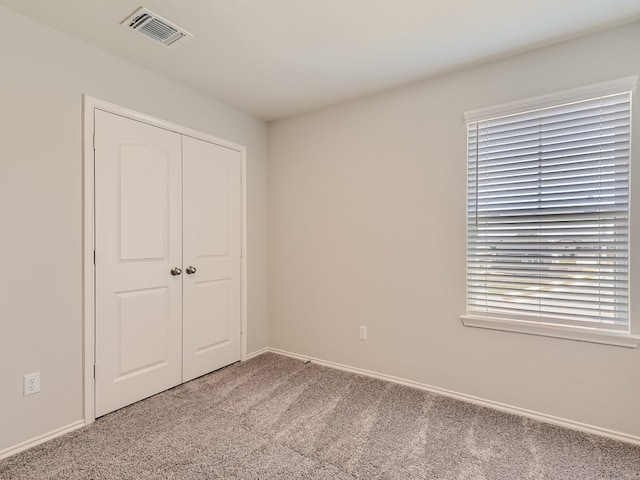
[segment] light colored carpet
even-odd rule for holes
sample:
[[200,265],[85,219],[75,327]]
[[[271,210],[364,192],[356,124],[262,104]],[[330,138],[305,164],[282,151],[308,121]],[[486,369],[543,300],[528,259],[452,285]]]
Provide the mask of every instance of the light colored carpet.
[[543,480],[640,479],[640,447],[556,427],[403,386],[315,365],[269,353],[231,366],[102,417],[92,425],[0,461],[0,479],[263,479],[340,479]]

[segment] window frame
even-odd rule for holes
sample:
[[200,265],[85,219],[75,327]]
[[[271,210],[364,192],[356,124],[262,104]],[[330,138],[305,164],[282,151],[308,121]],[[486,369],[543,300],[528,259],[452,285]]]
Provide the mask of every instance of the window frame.
[[[634,348],[640,346],[640,335],[633,334],[631,316],[631,291],[628,287],[628,299],[629,309],[628,330],[613,330],[597,327],[588,327],[557,323],[549,323],[534,320],[510,318],[500,315],[491,316],[490,312],[485,315],[469,311],[469,298],[468,294],[469,282],[468,259],[465,265],[466,313],[460,316],[464,326],[520,333]],[[509,103],[465,112],[465,125],[497,117],[511,115],[537,109],[541,109],[630,91],[632,99],[638,80],[638,76],[630,76],[624,78],[554,93]],[[468,252],[469,242],[468,222],[465,227],[465,246]],[[629,267],[631,269],[631,239],[629,235],[628,247]],[[469,146],[465,138],[467,170]],[[468,215],[468,192],[467,190],[466,211],[465,215]],[[629,160],[630,169],[632,153],[630,149]],[[633,124],[629,130],[633,137]],[[629,228],[631,225],[631,217],[629,213]],[[631,200],[628,207],[631,211]],[[631,279],[629,274],[629,288]],[[631,194],[631,185],[628,192]],[[633,116],[632,110],[629,117]]]

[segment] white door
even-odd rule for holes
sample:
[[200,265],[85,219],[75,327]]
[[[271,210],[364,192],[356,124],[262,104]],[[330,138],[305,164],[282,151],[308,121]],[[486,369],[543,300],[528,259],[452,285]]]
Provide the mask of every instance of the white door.
[[241,152],[184,136],[183,142],[183,254],[185,275],[183,281],[183,382],[240,360],[241,294],[241,250],[241,184],[240,180]]
[[177,385],[182,381],[182,277],[170,274],[174,267],[182,268],[182,234],[181,135],[123,117],[95,110],[95,222],[96,273],[95,296],[96,320],[96,380],[95,385],[96,417]]

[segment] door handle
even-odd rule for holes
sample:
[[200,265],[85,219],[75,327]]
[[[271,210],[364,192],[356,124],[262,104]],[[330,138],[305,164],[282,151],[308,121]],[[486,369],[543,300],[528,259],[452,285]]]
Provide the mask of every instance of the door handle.
[[195,274],[197,270],[196,267],[192,266],[188,266],[186,269],[186,273],[190,275],[193,274]]
[[170,273],[174,276],[178,276],[182,274],[182,269],[178,268],[179,267],[175,267],[171,269]]

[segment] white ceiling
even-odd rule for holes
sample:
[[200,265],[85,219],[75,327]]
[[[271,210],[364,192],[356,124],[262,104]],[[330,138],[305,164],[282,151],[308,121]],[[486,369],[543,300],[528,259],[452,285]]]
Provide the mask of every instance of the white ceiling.
[[[454,69],[640,19],[640,0],[0,0],[0,4],[226,102],[267,121],[377,92]],[[193,34],[193,38],[172,51],[120,26],[120,22],[142,5]]]

